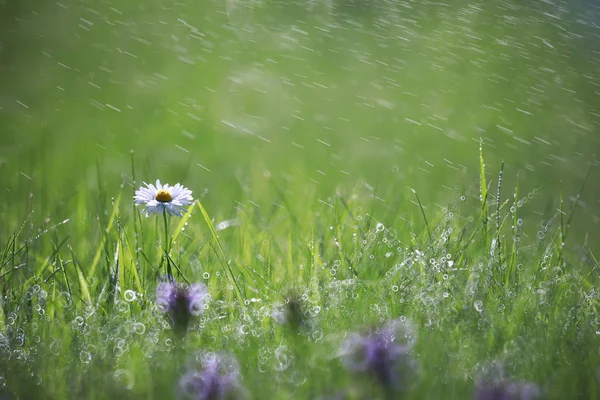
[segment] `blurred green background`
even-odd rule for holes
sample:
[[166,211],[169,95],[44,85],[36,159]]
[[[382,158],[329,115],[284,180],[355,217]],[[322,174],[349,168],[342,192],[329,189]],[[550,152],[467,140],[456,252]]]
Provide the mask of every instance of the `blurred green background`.
[[[526,213],[540,220],[554,213],[562,190],[568,210],[580,189],[588,166],[600,147],[600,9],[596,2],[453,1],[448,4],[430,2],[346,0],[292,1],[247,0],[199,1],[92,1],[10,1],[0,4],[0,184],[5,194],[0,205],[5,219],[2,234],[10,233],[32,207],[39,217],[67,218],[74,210],[71,201],[78,190],[94,190],[100,185],[110,196],[131,179],[131,149],[134,153],[138,180],[182,182],[224,215],[243,197],[259,204],[273,201],[262,191],[263,183],[273,181],[293,196],[315,191],[322,200],[364,183],[367,191],[390,205],[392,192],[412,196],[409,188],[415,188],[430,214],[470,189],[477,196],[479,142],[482,137],[489,177],[493,181],[505,160],[503,198],[510,198],[518,176],[523,196],[543,186],[542,199]],[[575,234],[598,233],[600,191],[597,168],[593,168],[581,201]]]

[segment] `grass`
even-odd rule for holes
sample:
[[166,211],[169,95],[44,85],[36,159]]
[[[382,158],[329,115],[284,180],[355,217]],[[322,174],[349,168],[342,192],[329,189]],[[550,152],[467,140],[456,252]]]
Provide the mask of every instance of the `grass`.
[[[591,250],[584,259],[574,251],[576,245],[565,240],[575,208],[565,211],[562,201],[535,235],[527,236],[521,213],[527,202],[536,203],[544,193],[540,189],[523,196],[518,185],[503,199],[501,167],[495,197],[491,192],[481,151],[479,190],[459,190],[444,209],[434,212],[424,207],[415,191],[413,201],[401,187],[379,193],[360,185],[346,193],[342,190],[323,201],[308,189],[303,196],[288,195],[276,179],[249,181],[249,196],[240,196],[233,216],[200,195],[182,218],[169,219],[170,252],[166,251],[161,217],[145,218],[130,200],[140,181],[132,158],[132,175],[124,178],[122,187],[112,198],[100,182],[96,191],[77,193],[71,217],[59,222],[49,219],[37,224],[31,211],[11,235],[3,238],[0,268],[2,292],[0,377],[4,392],[17,398],[170,398],[176,395],[178,381],[188,362],[200,351],[229,351],[237,357],[249,398],[313,398],[346,390],[352,399],[384,396],[375,383],[347,372],[337,356],[345,335],[398,318],[412,322],[418,339],[412,353],[420,366],[405,395],[407,399],[470,398],[476,377],[496,361],[503,364],[510,379],[537,382],[551,398],[598,399],[599,338],[597,260]],[[184,339],[178,339],[154,305],[154,292],[159,278],[166,273],[165,254],[178,281],[205,282],[211,295],[209,306]],[[272,315],[289,301],[298,306],[300,328],[279,324]]]
[[[228,351],[238,359],[248,398],[315,398],[344,391],[352,400],[387,396],[372,379],[349,373],[340,360],[340,347],[349,336],[393,320],[406,321],[417,339],[411,354],[419,364],[404,393],[406,399],[472,398],[478,376],[501,363],[508,379],[538,383],[550,399],[595,399],[599,397],[600,335],[598,272],[600,266],[597,161],[589,163],[599,146],[597,4],[557,5],[509,0],[482,2],[290,1],[127,2],[8,2],[0,17],[0,175],[3,196],[0,205],[0,398],[164,399],[176,397],[179,380],[199,351]],[[181,340],[155,306],[155,287],[169,270],[179,282],[203,282],[212,296],[203,315],[193,320],[190,333]],[[166,236],[162,216],[145,218],[131,200],[137,187],[156,178],[192,188],[196,201],[182,218],[169,218]],[[294,317],[285,325],[278,321],[286,314]]]

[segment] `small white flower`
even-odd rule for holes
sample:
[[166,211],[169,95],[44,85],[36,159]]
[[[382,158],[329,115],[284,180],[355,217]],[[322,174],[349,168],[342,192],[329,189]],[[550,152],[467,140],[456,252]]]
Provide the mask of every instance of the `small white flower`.
[[161,185],[160,180],[157,180],[155,185],[144,183],[146,187],[142,187],[135,192],[134,200],[136,204],[143,204],[146,206],[143,212],[148,216],[152,214],[161,213],[165,211],[170,214],[178,216],[182,216],[186,210],[183,206],[193,203],[192,191],[178,183],[173,186],[167,184]]

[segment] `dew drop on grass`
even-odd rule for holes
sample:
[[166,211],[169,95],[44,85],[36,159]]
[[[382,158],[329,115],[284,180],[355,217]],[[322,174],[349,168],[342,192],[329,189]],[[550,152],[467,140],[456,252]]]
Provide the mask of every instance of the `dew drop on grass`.
[[293,356],[289,352],[287,346],[280,346],[274,351],[276,361],[275,368],[278,371],[283,371],[287,369],[293,361]]
[[42,377],[34,372],[32,372],[31,374],[30,372],[30,377],[34,384],[38,386],[42,383]]
[[314,318],[315,317],[320,313],[321,309],[321,307],[319,306],[315,306],[311,308],[310,312],[310,316]]
[[203,277],[206,281],[207,280],[210,278],[210,273],[206,272],[203,273]]
[[71,304],[71,297],[69,293],[67,292],[61,292],[58,297],[58,303],[65,308],[69,308]]
[[397,285],[393,285],[392,287],[392,291],[394,292],[398,292],[399,288]]
[[146,329],[145,325],[143,323],[139,322],[135,322],[132,327],[134,332],[139,335],[143,335],[145,333]]
[[312,338],[314,342],[316,342],[323,338],[323,333],[319,328],[312,333]]
[[50,350],[53,355],[58,356],[61,354],[62,350],[62,343],[58,340],[54,340],[50,345]]
[[117,301],[116,303],[116,307],[119,312],[124,313],[129,312],[130,308],[129,304],[127,302],[121,301]]
[[133,374],[129,371],[124,369],[120,369],[116,371],[115,372],[113,376],[113,377],[116,382],[124,387],[128,390],[132,389],[134,385],[134,378]]
[[92,357],[92,356],[89,352],[85,351],[81,351],[79,355],[80,361],[83,363],[88,363],[91,361]]
[[385,226],[381,223],[377,223],[376,226],[376,231],[377,233],[382,232],[385,228]]
[[543,240],[545,237],[545,235],[543,231],[538,231],[537,233],[537,237],[539,240]]
[[426,292],[422,292],[419,296],[420,299],[424,306],[430,306],[433,302],[433,301],[429,295],[428,297]]
[[128,302],[132,302],[136,300],[137,298],[137,297],[136,293],[132,290],[129,289],[125,291],[124,296],[125,300]]
[[474,307],[477,312],[482,312],[483,310],[483,302],[480,300],[478,300],[474,302]]

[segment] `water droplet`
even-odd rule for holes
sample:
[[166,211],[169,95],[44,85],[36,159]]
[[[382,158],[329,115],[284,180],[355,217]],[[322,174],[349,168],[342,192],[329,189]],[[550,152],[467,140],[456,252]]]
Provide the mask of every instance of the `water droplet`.
[[321,330],[317,329],[312,333],[312,337],[313,341],[317,342],[318,341],[323,338],[323,332]]
[[482,312],[483,310],[483,302],[479,300],[478,300],[474,302],[474,307],[477,312]]
[[293,356],[289,352],[287,346],[279,346],[275,351],[275,361],[276,359],[275,369],[278,371],[283,371],[287,369],[293,361]]
[[116,371],[115,372],[113,376],[113,377],[116,382],[124,387],[128,390],[132,389],[134,385],[134,378],[133,374],[129,371],[124,369],[120,369]]
[[145,333],[146,329],[145,325],[143,323],[139,322],[135,322],[133,325],[133,330],[136,334],[141,335],[142,335]]
[[71,297],[69,293],[67,292],[61,292],[58,297],[58,303],[65,308],[69,308],[71,305]]
[[116,308],[119,312],[124,313],[125,313],[129,312],[130,308],[129,304],[127,302],[121,301],[117,301],[116,304]]
[[92,360],[92,356],[89,352],[85,351],[81,351],[79,355],[80,361],[83,363],[88,363]]
[[127,302],[131,302],[136,300],[137,298],[136,291],[135,293],[134,291],[129,289],[125,291],[124,296],[124,297]]

